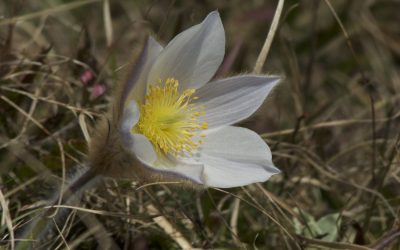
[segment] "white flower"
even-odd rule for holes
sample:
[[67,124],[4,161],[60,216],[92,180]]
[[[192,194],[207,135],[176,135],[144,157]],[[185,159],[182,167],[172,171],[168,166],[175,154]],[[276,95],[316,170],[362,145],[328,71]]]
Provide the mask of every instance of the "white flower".
[[[176,180],[188,183],[225,188],[245,185],[256,182],[263,182],[280,171],[272,164],[271,151],[265,142],[253,131],[231,125],[248,117],[258,109],[274,86],[280,81],[278,76],[243,75],[209,82],[222,61],[224,55],[225,45],[224,29],[218,12],[214,11],[207,16],[203,22],[188,29],[178,35],[164,48],[153,39],[149,38],[140,56],[117,97],[113,125],[109,125],[108,130],[118,132],[106,136],[115,138],[123,144],[115,150],[115,143],[104,147],[112,147],[115,154],[121,149],[129,155],[117,159],[119,165],[129,165],[122,175],[128,177],[129,169],[141,177],[145,172],[148,179],[167,180]],[[116,164],[114,160],[104,156],[102,167],[104,169]],[[112,160],[112,164],[105,163]]]

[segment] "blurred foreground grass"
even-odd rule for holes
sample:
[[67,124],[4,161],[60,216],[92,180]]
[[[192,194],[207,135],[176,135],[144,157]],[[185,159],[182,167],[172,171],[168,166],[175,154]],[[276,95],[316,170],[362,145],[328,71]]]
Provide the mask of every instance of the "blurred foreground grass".
[[[400,223],[398,219],[400,204],[399,134],[400,96],[399,56],[400,52],[399,1],[304,0],[300,1],[286,1],[279,28],[262,72],[284,75],[285,79],[255,116],[239,125],[252,128],[262,135],[271,147],[275,163],[283,172],[266,183],[226,190],[211,189],[198,192],[160,184],[142,187],[140,182],[105,180],[94,189],[86,190],[78,208],[69,210],[59,231],[41,247],[48,249],[103,249],[179,249],[184,243],[196,248],[227,249],[370,249],[399,249]],[[278,1],[74,1],[58,0],[37,1],[0,1],[0,201],[2,212],[0,232],[0,248],[10,249],[12,237],[18,242],[21,229],[32,218],[39,215],[50,196],[57,193],[65,179],[85,163],[86,146],[85,127],[91,132],[91,128],[106,109],[112,88],[122,76],[127,63],[134,59],[147,35],[151,34],[164,44],[180,31],[199,22],[212,10],[219,9],[226,31],[227,48],[225,59],[216,77],[251,72],[265,39]],[[159,223],[170,224],[172,231],[165,230]],[[342,29],[335,14],[343,25]]]

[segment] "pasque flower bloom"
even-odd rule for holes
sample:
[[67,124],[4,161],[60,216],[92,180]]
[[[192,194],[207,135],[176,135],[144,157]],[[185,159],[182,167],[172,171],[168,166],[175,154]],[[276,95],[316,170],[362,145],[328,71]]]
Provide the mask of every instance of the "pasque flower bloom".
[[254,132],[248,129],[231,125],[248,117],[256,111],[279,80],[278,76],[242,75],[209,82],[222,61],[224,55],[225,45],[224,29],[218,12],[214,11],[207,16],[203,22],[184,31],[178,35],[164,48],[150,37],[124,83],[116,93],[114,106],[111,110],[111,117],[98,128],[91,145],[90,152],[91,166],[99,172],[110,176],[127,177],[135,176],[149,180],[170,180],[197,185],[227,188],[265,181],[271,176],[279,172],[272,162],[271,151],[265,142]]

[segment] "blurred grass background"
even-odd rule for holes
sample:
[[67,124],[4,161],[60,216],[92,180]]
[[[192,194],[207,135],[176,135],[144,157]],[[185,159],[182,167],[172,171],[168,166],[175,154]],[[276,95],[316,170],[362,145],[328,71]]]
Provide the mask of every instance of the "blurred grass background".
[[[255,130],[269,143],[274,156],[274,162],[283,172],[265,183],[227,190],[210,189],[199,192],[161,184],[143,187],[141,182],[104,180],[97,187],[84,191],[81,204],[65,213],[63,225],[39,247],[46,249],[177,249],[183,247],[216,249],[400,249],[399,237],[400,179],[399,154],[400,78],[399,74],[400,34],[400,1],[286,0],[276,35],[263,70],[267,74],[281,74],[284,79],[260,110],[250,119],[239,124]],[[91,133],[91,128],[107,107],[113,87],[122,77],[127,63],[135,59],[147,35],[151,34],[163,45],[181,31],[200,22],[212,10],[219,9],[226,32],[226,56],[216,78],[251,72],[262,47],[276,9],[277,1],[248,0],[185,1],[180,0],[140,1],[77,1],[55,0],[38,1],[6,0],[0,2],[0,201],[2,212],[0,235],[0,248],[9,249],[13,238],[19,242],[22,229],[31,219],[40,215],[47,200],[59,192],[61,184],[85,162],[86,153],[85,126]]]

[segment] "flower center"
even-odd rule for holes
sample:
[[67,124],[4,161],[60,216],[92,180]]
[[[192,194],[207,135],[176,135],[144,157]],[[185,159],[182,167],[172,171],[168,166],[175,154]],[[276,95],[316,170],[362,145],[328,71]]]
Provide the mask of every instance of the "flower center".
[[185,152],[191,152],[199,146],[202,142],[199,138],[195,142],[193,136],[198,134],[199,130],[205,130],[208,126],[207,122],[200,123],[198,117],[205,114],[202,107],[190,103],[198,97],[193,96],[195,89],[188,89],[180,93],[178,90],[179,83],[175,78],[170,78],[163,82],[160,79],[159,84],[151,85],[143,103],[140,108],[140,118],[137,125],[134,129],[148,138],[155,147],[157,152],[170,153],[174,155]]

